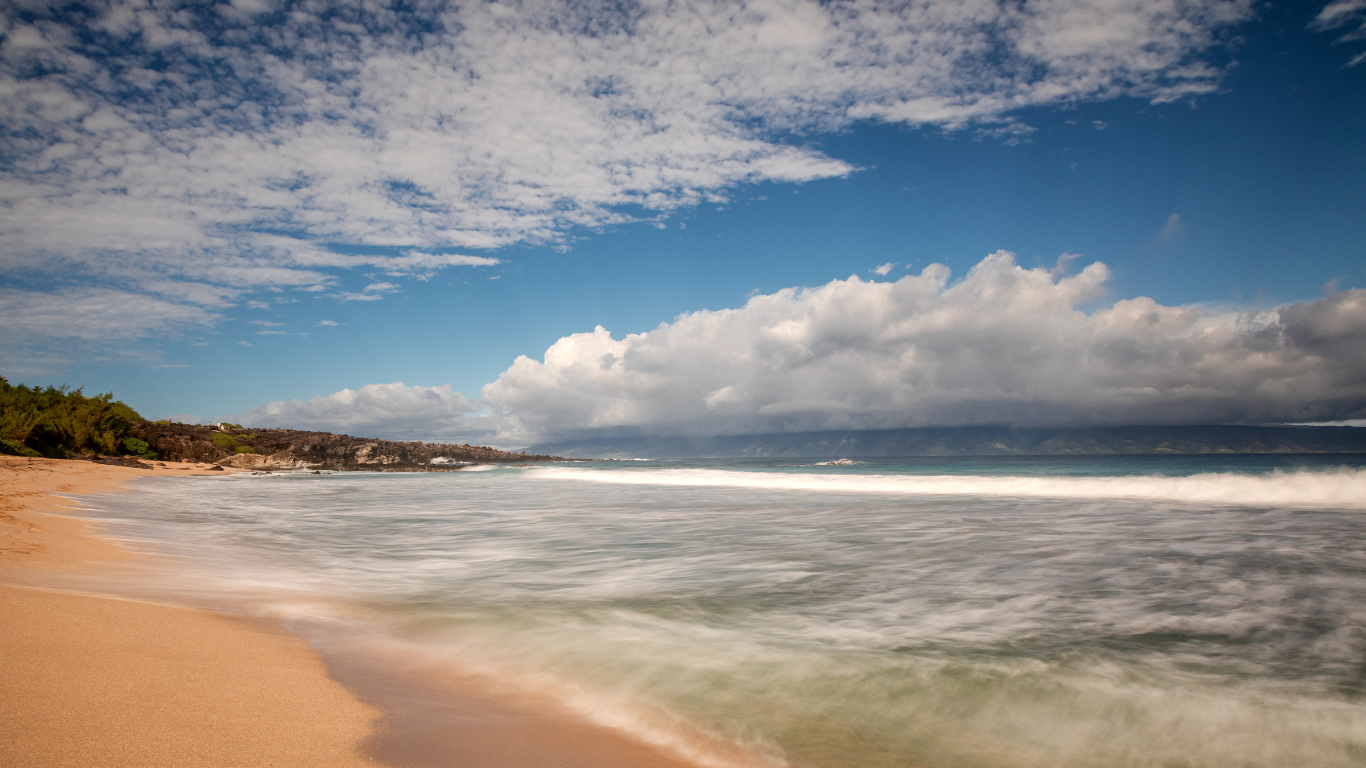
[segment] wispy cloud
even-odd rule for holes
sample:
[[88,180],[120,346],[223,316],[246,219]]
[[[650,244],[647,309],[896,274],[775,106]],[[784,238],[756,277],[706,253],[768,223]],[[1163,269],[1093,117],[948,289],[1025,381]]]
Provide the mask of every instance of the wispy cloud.
[[1168,218],[1158,235],[1160,239],[1169,241],[1177,238],[1184,233],[1185,229],[1180,215],[1176,213],[1172,213]]
[[894,262],[887,262],[871,270],[876,274],[882,276],[888,275],[897,264]]
[[332,320],[323,320],[316,323],[315,327],[336,327],[342,325]]
[[[1337,39],[1336,43],[1342,43],[1366,40],[1366,0],[1335,0],[1325,6],[1320,13],[1310,24],[1310,28],[1319,31],[1327,31],[1352,26],[1356,27]],[[1346,66],[1353,67],[1366,60],[1366,50],[1350,59]]]
[[[493,266],[497,258],[455,252],[561,240],[575,227],[600,228],[726,200],[736,186],[760,181],[801,182],[850,174],[853,165],[778,137],[840,129],[861,120],[1017,135],[1029,131],[1011,115],[1024,107],[1133,96],[1160,101],[1212,92],[1222,72],[1203,57],[1229,26],[1251,15],[1250,0],[1118,4],[1087,0],[1043,4],[811,2],[601,5],[549,1],[508,8],[499,4],[299,5],[250,13],[235,4],[165,5],[113,0],[75,14],[65,5],[24,4],[24,13],[2,12],[7,37],[0,51],[0,232],[0,272],[53,273],[212,309],[265,286],[332,291],[335,270],[365,267],[416,277],[441,268]],[[386,253],[360,256],[325,244],[360,246]],[[1345,16],[1325,8],[1323,24]]]

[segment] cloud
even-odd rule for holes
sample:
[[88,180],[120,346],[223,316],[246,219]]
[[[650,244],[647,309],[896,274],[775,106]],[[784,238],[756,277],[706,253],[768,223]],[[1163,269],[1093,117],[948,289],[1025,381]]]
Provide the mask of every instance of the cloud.
[[1029,129],[1012,116],[1022,108],[1133,96],[1160,102],[1214,91],[1223,72],[1204,57],[1230,26],[1251,16],[1251,0],[1132,3],[1079,0],[1021,4],[984,0],[910,4],[796,1],[609,4],[568,2],[364,4],[148,4],[131,0],[92,0],[77,13],[67,4],[36,0],[0,14],[0,124],[0,274],[51,275],[217,307],[265,286],[314,291],[336,283],[335,270],[371,267],[396,275],[498,262],[453,251],[566,241],[572,232],[652,219],[705,203],[724,204],[738,185],[841,177],[857,169],[800,138],[867,121],[1014,135]]
[[1168,218],[1158,235],[1159,239],[1164,240],[1172,240],[1180,236],[1185,230],[1182,220],[1179,214],[1173,212]]
[[892,269],[896,266],[896,262],[887,262],[875,268],[873,272],[881,276],[884,276],[890,273]]
[[[1324,7],[1318,16],[1309,25],[1310,29],[1318,31],[1326,31],[1346,26],[1358,25],[1356,29],[1351,30],[1334,42],[1339,43],[1366,40],[1366,0],[1335,0]],[[1366,60],[1366,52],[1362,52],[1350,59],[1346,66],[1353,67]]]
[[1108,124],[1104,121],[1099,120],[1095,120],[1091,122],[1095,129],[1102,131],[1108,128]]
[[953,284],[948,269],[938,264],[895,282],[864,282],[857,278],[753,297],[742,308],[690,313],[646,333],[615,339],[602,327],[559,339],[539,362],[523,356],[482,392],[493,413],[506,414],[495,427],[505,440],[537,440],[599,434],[710,434],[974,424],[1075,425],[1320,421],[1366,417],[1366,291],[1352,289],[1318,301],[1253,312],[1222,311],[1196,306],[1169,307],[1140,296],[1088,313],[1077,309],[1104,296],[1108,269],[1096,262],[1072,277],[1017,266],[1011,253],[998,251]]
[[742,308],[688,313],[651,331],[615,339],[604,328],[560,338],[539,361],[521,356],[474,400],[444,387],[371,385],[305,401],[274,402],[227,420],[257,425],[350,431],[358,434],[522,446],[545,440],[616,434],[716,434],[988,424],[1028,426],[1315,422],[1354,423],[1366,417],[1366,290],[1347,290],[1319,300],[1256,311],[1223,310],[1201,306],[1165,306],[1142,296],[1082,311],[1105,296],[1109,270],[1099,261],[1066,278],[1056,269],[1024,269],[1004,250],[987,257],[958,282],[938,263],[894,282],[866,282],[854,277],[821,286],[754,295]]
[[0,289],[0,317],[4,318],[0,342],[0,356],[11,375],[47,375],[61,372],[76,358],[91,362],[109,363],[155,359],[157,353],[142,348],[139,341],[149,336],[172,337],[183,331],[193,330],[213,324],[220,318],[216,313],[197,306],[170,301],[153,296],[106,288],[65,288],[50,292]]
[[272,327],[280,327],[285,325],[284,323],[259,320],[249,321],[249,324]]
[[336,327],[342,325],[332,320],[323,320],[316,323],[315,327]]
[[1326,31],[1359,24],[1358,27],[1337,40],[1338,43],[1366,39],[1366,0],[1335,0],[1326,5],[1310,24],[1309,28],[1316,31]]
[[485,407],[481,402],[469,400],[448,386],[426,387],[396,383],[363,386],[355,390],[346,389],[328,396],[316,396],[308,400],[275,401],[237,415],[225,416],[223,420],[259,427],[278,427],[351,433],[360,435],[398,439],[464,439],[470,435],[486,435],[489,431],[490,419],[476,415]]

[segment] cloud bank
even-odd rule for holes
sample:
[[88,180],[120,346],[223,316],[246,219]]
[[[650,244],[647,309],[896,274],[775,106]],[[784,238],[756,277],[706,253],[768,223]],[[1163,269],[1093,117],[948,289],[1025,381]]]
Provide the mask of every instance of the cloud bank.
[[303,403],[275,403],[241,418],[268,412],[281,424],[327,425],[329,418],[378,433],[395,424],[410,425],[411,434],[458,436],[510,445],[597,435],[690,435],[989,424],[1029,426],[1300,422],[1366,418],[1366,290],[1345,291],[1316,301],[1254,311],[1224,311],[1198,306],[1166,306],[1142,297],[1101,305],[1109,270],[1099,261],[1071,276],[1017,266],[1011,253],[1000,251],[986,258],[956,283],[942,264],[892,282],[869,282],[853,277],[814,288],[794,288],[752,298],[741,308],[686,314],[649,332],[614,339],[604,328],[561,338],[538,361],[522,356],[472,401],[451,394],[429,406],[429,390],[394,384],[374,387],[364,408],[351,405],[349,391]]
[[241,414],[222,417],[217,420],[263,427],[283,427],[402,439],[457,439],[466,435],[485,435],[489,433],[489,420],[475,415],[484,408],[483,404],[468,399],[448,386],[429,387],[409,386],[397,383],[362,386],[356,390],[346,389],[328,396],[316,396],[306,401],[276,401]]
[[[229,3],[17,0],[0,11],[0,273],[29,280],[46,275],[168,297],[198,308],[233,302],[262,287],[322,290],[338,269],[371,268],[396,276],[491,263],[491,259],[453,251],[561,241],[571,232],[655,217],[725,195],[737,185],[762,181],[800,182],[851,174],[851,165],[805,145],[803,138],[866,120],[1009,135],[1029,130],[1011,117],[1021,108],[1132,96],[1163,102],[1216,89],[1221,71],[1202,58],[1235,23],[1250,16],[1251,0],[1043,0],[1026,4],[993,0],[890,4],[867,1],[762,0],[743,4],[716,1],[441,3],[242,0]],[[341,254],[335,244],[396,249],[388,255]]]

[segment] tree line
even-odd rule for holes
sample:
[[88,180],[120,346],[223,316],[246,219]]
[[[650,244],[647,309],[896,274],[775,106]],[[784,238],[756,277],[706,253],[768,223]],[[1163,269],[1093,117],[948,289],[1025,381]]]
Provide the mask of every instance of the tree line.
[[128,454],[146,458],[157,458],[147,443],[132,436],[132,425],[145,420],[124,402],[113,400],[112,392],[87,397],[81,388],[11,385],[4,377],[0,377],[0,454],[68,458],[73,455],[92,454],[111,455]]

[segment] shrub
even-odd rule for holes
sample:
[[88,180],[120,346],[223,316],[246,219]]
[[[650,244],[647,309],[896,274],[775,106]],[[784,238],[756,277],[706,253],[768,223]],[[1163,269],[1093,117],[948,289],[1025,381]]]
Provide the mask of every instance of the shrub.
[[15,440],[0,438],[0,453],[9,455],[13,455],[35,457],[40,457],[43,455]]
[[143,420],[133,409],[121,402],[113,401],[111,392],[87,398],[81,389],[13,385],[0,376],[0,437],[43,455],[58,458],[65,457],[68,452],[99,451],[110,455],[118,451],[121,439],[130,435],[132,423]]
[[255,449],[250,446],[240,445],[235,447],[235,453],[242,454],[255,454]]
[[151,449],[150,445],[145,441],[132,437],[125,437],[122,442],[123,449],[129,454],[137,456],[144,459],[158,459],[157,453]]
[[210,441],[222,448],[232,451],[238,447],[237,443],[231,436],[220,433],[215,433],[210,436]]

